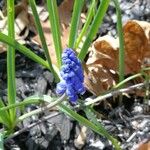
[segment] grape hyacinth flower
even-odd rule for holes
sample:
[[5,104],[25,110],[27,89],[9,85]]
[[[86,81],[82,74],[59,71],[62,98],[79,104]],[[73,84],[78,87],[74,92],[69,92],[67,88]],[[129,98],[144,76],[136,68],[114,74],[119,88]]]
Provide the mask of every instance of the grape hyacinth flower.
[[69,98],[72,103],[75,103],[78,98],[78,94],[83,94],[85,91],[84,84],[83,86],[84,78],[82,67],[80,60],[76,57],[76,53],[70,48],[66,48],[63,53],[62,56],[62,66],[60,72],[60,76],[61,74],[62,79],[57,85],[56,89],[56,93],[59,95],[61,95],[65,93]]

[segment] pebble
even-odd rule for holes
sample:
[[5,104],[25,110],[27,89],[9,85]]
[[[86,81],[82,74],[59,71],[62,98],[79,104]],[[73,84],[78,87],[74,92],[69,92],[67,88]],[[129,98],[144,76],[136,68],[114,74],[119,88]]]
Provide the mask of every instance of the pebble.
[[38,76],[37,85],[36,91],[38,92],[38,94],[44,95],[42,94],[46,94],[47,84],[47,82],[43,76],[42,74],[39,78]]
[[45,71],[43,74],[43,75],[47,82],[51,85],[53,83],[54,79],[54,78],[53,74],[48,71]]

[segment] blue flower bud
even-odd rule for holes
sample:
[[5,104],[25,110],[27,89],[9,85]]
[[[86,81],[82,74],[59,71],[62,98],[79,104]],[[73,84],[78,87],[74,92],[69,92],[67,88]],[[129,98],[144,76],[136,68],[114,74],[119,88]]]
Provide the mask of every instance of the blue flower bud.
[[70,48],[66,48],[63,53],[62,56],[62,64],[63,64],[61,68],[60,74],[63,80],[59,83],[58,84],[56,89],[56,93],[58,93],[62,94],[66,92],[66,94],[69,98],[71,102],[76,102],[76,101],[78,98],[77,94],[83,94],[85,91],[84,84],[83,86],[84,77],[82,67],[80,60],[76,57],[76,53],[71,49]]
[[64,94],[66,90],[66,84],[64,80],[63,80],[57,84],[56,91],[57,94],[60,95]]

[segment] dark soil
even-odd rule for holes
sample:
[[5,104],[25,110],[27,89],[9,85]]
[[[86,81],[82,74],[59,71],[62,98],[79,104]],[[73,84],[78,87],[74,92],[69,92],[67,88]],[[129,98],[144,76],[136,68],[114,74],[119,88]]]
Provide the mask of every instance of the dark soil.
[[[82,125],[80,125],[75,121],[64,114],[55,110],[43,112],[43,114],[35,115],[30,118],[25,119],[16,129],[16,131],[28,126],[36,122],[45,117],[48,117],[44,121],[26,131],[11,139],[5,141],[5,149],[10,150],[70,150],[82,149],[85,150],[113,150],[111,143],[105,138],[95,133],[89,129],[85,129]],[[120,141],[122,149],[127,150],[136,149],[137,144],[146,142],[150,140],[150,111],[149,107],[150,101],[148,98],[146,104],[143,97],[135,97],[134,95],[130,95],[130,98],[124,96],[122,105],[118,105],[118,99],[117,97],[114,102],[113,98],[108,99],[104,102],[94,107],[95,110],[99,113],[98,116],[99,116],[98,120],[107,130],[111,135],[115,137]],[[36,94],[45,94],[53,96],[55,95],[55,90],[56,84],[55,84],[53,75],[47,70],[21,54],[17,52],[16,57],[16,73],[17,95],[17,100],[20,101],[29,96]],[[142,1],[138,0],[122,0],[121,5],[123,16],[123,23],[130,19],[136,19],[141,20],[150,21],[150,0],[144,0]],[[99,35],[103,35],[110,34],[116,37],[116,20],[115,9],[113,5],[111,5],[104,20],[103,24],[99,31]],[[7,88],[6,57],[6,53],[0,54],[0,96],[5,102],[7,98]],[[44,58],[43,50],[36,45],[30,42],[28,42],[27,46],[40,56]],[[35,109],[41,107],[37,105],[31,105],[25,108],[25,113]],[[81,140],[77,140],[81,134],[81,130],[85,130],[85,137]],[[93,94],[87,92],[84,96],[87,97]],[[24,113],[18,111],[18,115]],[[83,114],[82,109],[79,113]]]

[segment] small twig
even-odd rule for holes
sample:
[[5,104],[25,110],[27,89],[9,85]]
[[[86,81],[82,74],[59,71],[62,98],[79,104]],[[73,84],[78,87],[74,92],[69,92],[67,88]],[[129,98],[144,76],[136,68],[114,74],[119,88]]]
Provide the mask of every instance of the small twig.
[[143,87],[145,84],[148,84],[146,83],[140,83],[126,88],[115,90],[117,91],[111,91],[111,92],[101,96],[97,97],[97,98],[86,101],[84,104],[86,106],[93,104],[97,102],[99,102],[107,98],[109,98],[115,95],[119,95],[121,93],[127,92],[134,89]]
[[28,130],[29,130],[35,126],[42,123],[43,122],[58,115],[61,113],[59,112],[55,112],[57,113],[51,114],[49,115],[44,117],[36,122],[31,124],[28,126],[23,128],[18,131],[17,131],[4,140],[4,142],[7,142],[11,139],[15,137]]

